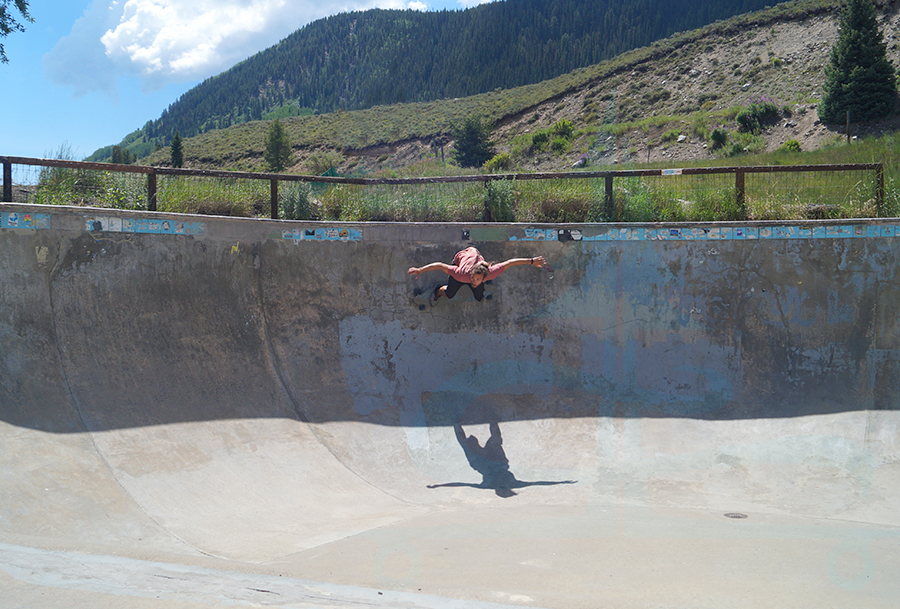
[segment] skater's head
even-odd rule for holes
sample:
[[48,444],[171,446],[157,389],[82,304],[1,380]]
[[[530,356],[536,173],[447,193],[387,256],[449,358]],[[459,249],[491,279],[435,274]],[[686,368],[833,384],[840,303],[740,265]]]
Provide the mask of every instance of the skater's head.
[[485,281],[489,271],[489,265],[484,262],[479,262],[473,266],[471,273],[471,283],[472,287],[477,287]]

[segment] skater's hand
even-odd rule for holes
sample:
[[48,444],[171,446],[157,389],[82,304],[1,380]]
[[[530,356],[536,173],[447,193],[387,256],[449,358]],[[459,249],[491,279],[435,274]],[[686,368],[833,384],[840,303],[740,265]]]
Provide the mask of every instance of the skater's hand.
[[539,268],[543,268],[545,266],[546,262],[543,256],[537,256],[532,259],[532,266],[535,266]]
[[414,267],[412,267],[408,269],[408,275],[411,275],[417,277],[421,274],[422,270],[418,268]]

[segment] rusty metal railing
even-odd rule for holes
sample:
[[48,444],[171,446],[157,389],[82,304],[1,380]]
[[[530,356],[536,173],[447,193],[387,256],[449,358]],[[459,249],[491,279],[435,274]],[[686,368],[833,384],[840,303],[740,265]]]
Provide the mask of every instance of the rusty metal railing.
[[708,176],[718,174],[733,174],[737,205],[743,205],[746,197],[746,176],[755,174],[814,172],[873,171],[875,175],[875,210],[883,210],[885,197],[884,170],[882,163],[816,165],[707,167],[675,169],[653,169],[520,173],[414,178],[353,178],[307,175],[194,169],[101,163],[5,156],[0,156],[3,167],[3,202],[12,202],[12,165],[22,165],[143,174],[147,175],[147,207],[149,211],[157,211],[157,177],[161,175],[260,180],[269,180],[270,186],[271,218],[278,219],[278,186],[280,182],[309,182],[331,184],[349,184],[363,186],[390,185],[418,185],[443,183],[488,182],[507,180],[568,180],[603,179],[605,183],[604,196],[605,218],[616,219],[614,179],[677,176]]

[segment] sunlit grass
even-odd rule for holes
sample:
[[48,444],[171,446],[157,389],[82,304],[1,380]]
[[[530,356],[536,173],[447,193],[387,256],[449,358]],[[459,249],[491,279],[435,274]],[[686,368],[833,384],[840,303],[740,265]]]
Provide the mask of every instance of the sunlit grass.
[[[607,210],[604,178],[542,179],[499,179],[491,182],[427,183],[408,185],[364,185],[282,182],[279,187],[279,214],[282,218],[304,220],[413,222],[458,222],[503,221],[537,223],[568,223],[606,221],[645,222],[739,220],[792,220],[812,218],[900,217],[899,171],[900,140],[894,133],[878,138],[868,138],[850,143],[839,139],[817,151],[742,155],[699,162],[680,163],[679,167],[829,165],[856,163],[884,163],[884,200],[878,208],[874,171],[777,172],[746,175],[744,200],[738,200],[734,173],[687,176],[619,177],[614,180],[614,206]],[[163,212],[264,217],[270,214],[270,188],[268,180],[176,176],[159,176],[156,208]],[[88,205],[125,209],[147,209],[146,175],[45,167],[32,198],[35,203]],[[387,170],[374,177],[429,177],[478,173],[429,159],[400,170]],[[667,167],[656,163],[649,165],[629,165],[623,169]]]
[[174,177],[167,176],[159,180],[157,191],[157,210],[165,212],[250,217],[256,215],[265,215],[269,208],[270,203],[269,182],[262,180],[230,179],[189,177],[178,176]]

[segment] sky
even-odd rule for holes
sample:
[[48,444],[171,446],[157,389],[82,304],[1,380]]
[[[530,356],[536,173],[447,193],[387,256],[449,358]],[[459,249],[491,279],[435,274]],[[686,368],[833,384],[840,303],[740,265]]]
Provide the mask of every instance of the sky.
[[15,18],[26,27],[24,32],[14,32],[1,39],[9,62],[0,66],[0,156],[55,158],[63,151],[66,158],[81,160],[101,147],[118,143],[128,134],[160,116],[165,109],[196,84],[273,45],[311,21],[342,12],[380,8],[426,10],[461,10],[492,0],[29,0],[29,11],[34,23],[26,23],[10,2]]

